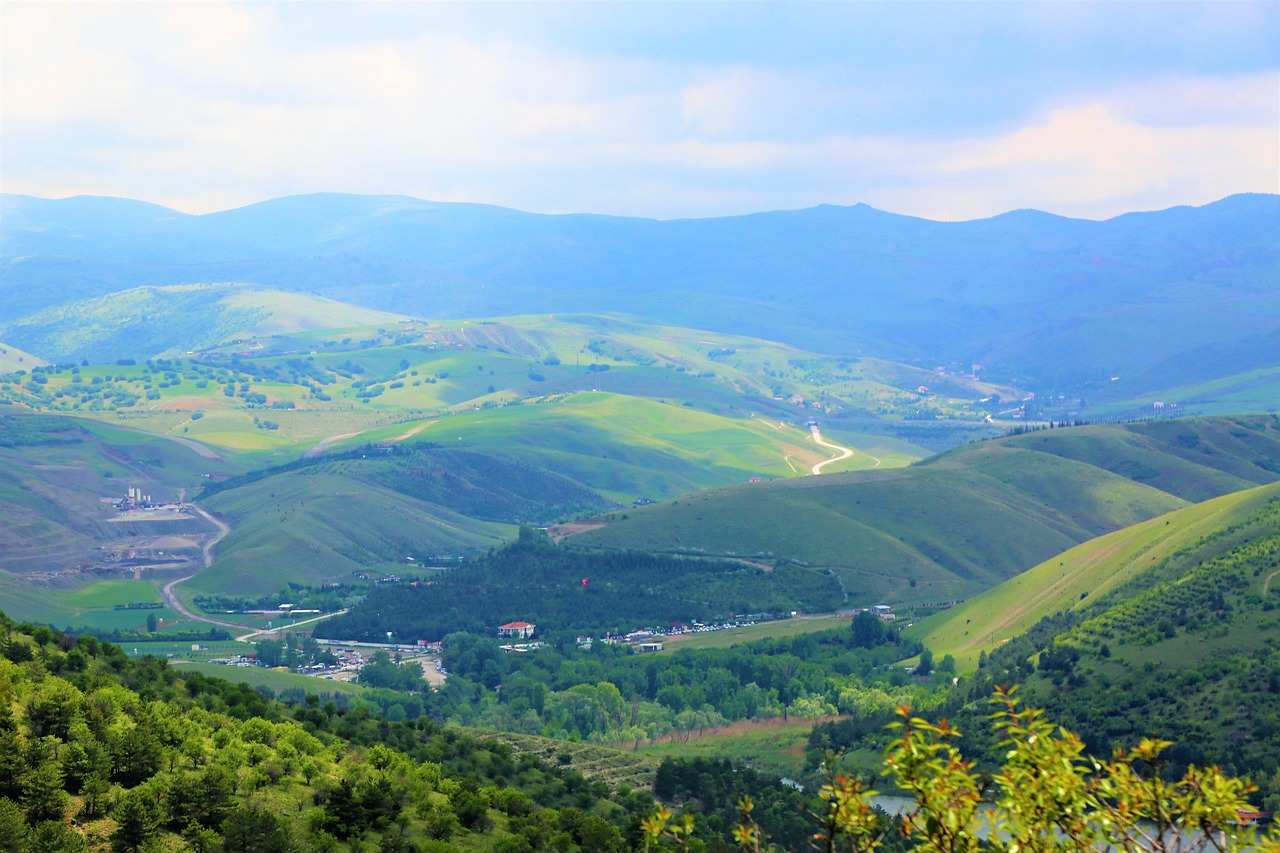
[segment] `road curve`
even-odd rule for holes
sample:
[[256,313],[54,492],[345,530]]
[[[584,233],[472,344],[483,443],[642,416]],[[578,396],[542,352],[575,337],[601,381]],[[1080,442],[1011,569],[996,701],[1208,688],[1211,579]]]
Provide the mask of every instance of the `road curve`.
[[[175,586],[191,578],[193,574],[169,582],[163,586],[161,590],[166,606],[191,620],[241,630],[245,629],[243,625],[209,618],[195,614],[185,606],[172,590]],[[217,532],[202,547],[202,568],[207,568],[213,564],[213,548],[230,532],[229,526],[200,507],[192,504],[196,512],[215,526]]]
[[812,467],[812,474],[819,475],[824,467],[833,463],[847,459],[853,456],[853,450],[848,448],[830,443],[822,439],[818,426],[811,426],[811,433],[814,440],[817,444],[830,449],[838,451],[840,455],[816,464]]

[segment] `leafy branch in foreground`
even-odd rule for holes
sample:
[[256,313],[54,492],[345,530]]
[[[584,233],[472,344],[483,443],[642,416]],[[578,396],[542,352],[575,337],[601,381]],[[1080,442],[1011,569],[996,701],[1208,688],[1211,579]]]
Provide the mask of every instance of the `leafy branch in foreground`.
[[[1043,720],[1043,711],[1023,706],[1014,689],[999,689],[991,701],[998,709],[991,715],[1006,751],[1004,763],[994,775],[982,774],[957,746],[961,734],[944,720],[936,724],[911,715],[909,707],[898,710],[902,720],[891,725],[900,733],[885,755],[886,776],[914,800],[901,817],[899,830],[909,850],[931,853],[965,853],[999,849],[1017,853],[1094,853],[1105,850],[1137,853],[1191,853],[1195,851],[1280,850],[1280,829],[1261,838],[1253,828],[1242,825],[1241,814],[1253,810],[1245,796],[1256,789],[1251,782],[1225,775],[1217,768],[1192,768],[1173,782],[1161,777],[1160,753],[1172,744],[1149,738],[1105,761],[1084,756],[1084,744],[1076,734]],[[878,793],[831,769],[820,793],[824,808],[813,814],[820,826],[812,840],[814,849],[825,852],[870,853],[884,845],[891,828],[870,801]],[[740,851],[771,850],[752,816],[753,803],[744,796],[740,802],[743,820],[732,832]],[[663,810],[645,826],[649,841],[657,843],[664,835],[689,850],[690,815],[676,833],[669,830],[670,813]]]
[[[980,838],[999,838],[1012,853],[1057,853],[1061,851],[1219,851],[1255,849],[1256,832],[1240,825],[1240,814],[1252,808],[1244,796],[1255,789],[1251,782],[1226,776],[1217,768],[1190,768],[1182,778],[1171,782],[1161,778],[1159,756],[1171,743],[1147,738],[1129,751],[1118,750],[1108,762],[1085,757],[1081,738],[1042,719],[1042,711],[1021,706],[1014,689],[999,690],[991,701],[999,708],[992,716],[1007,748],[1004,764],[991,781],[998,791],[993,808],[979,808],[988,783],[961,754],[954,742],[961,736],[944,721],[936,726],[900,710],[904,722],[894,724],[904,734],[889,750],[885,762],[891,778],[915,796],[916,804],[903,818],[903,832],[919,850],[953,853],[980,849]],[[1272,832],[1271,843],[1280,842],[1280,834]]]

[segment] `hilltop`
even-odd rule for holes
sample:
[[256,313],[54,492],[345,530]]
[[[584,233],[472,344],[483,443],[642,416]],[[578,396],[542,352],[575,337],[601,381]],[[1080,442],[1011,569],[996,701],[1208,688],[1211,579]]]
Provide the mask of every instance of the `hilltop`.
[[1275,282],[1280,264],[1277,195],[1236,195],[1202,207],[1129,214],[1098,223],[1021,210],[971,222],[932,222],[857,205],[698,220],[663,221],[583,215],[546,216],[478,205],[436,203],[404,197],[321,194],[280,199],[197,217],[129,200],[83,197],[55,201],[5,194],[0,328],[44,310],[134,287],[233,281],[312,294],[392,313],[440,318],[557,312],[625,312],[655,322],[772,338],[810,350],[939,364],[981,364],[985,375],[1064,395],[1063,409],[1112,401],[1157,400],[1225,406],[1249,390],[1186,386],[1229,375],[1256,384],[1254,371],[1274,371],[1277,335]]
[[865,605],[879,602],[937,603],[968,597],[1036,565],[1080,543],[1201,500],[1280,479],[1280,418],[1269,416],[1195,419],[1045,430],[972,444],[900,469],[869,471],[734,487],[604,516],[605,526],[581,533],[569,541],[581,546],[757,557],[792,561],[837,572],[852,600]]
[[[350,326],[366,326],[398,322],[402,316],[355,306],[317,296],[232,284],[143,287],[109,293],[80,302],[57,304],[18,320],[0,321],[0,337],[59,361],[113,361],[122,357],[170,357],[217,346],[230,340]],[[18,369],[0,362],[0,370]]]

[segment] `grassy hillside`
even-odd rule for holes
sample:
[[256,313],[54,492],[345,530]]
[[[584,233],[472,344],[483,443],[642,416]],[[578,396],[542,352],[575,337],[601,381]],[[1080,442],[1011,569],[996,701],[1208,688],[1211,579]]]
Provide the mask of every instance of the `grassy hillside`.
[[1187,501],[1280,479],[1271,460],[1280,458],[1280,418],[1265,416],[1050,430],[974,444],[902,469],[739,486],[605,516],[606,525],[568,540],[586,546],[740,555],[795,560],[836,571],[853,599],[867,605],[879,599],[907,603],[932,603],[968,597],[1089,539],[1187,505]]
[[300,475],[273,477],[220,493],[202,503],[230,523],[233,532],[221,542],[215,564],[185,585],[192,592],[231,592],[252,595],[280,590],[289,582],[316,584],[341,581],[366,570],[403,570],[407,556],[430,563],[498,545],[514,533],[512,526],[469,518],[450,510],[356,478],[310,470]]
[[1009,439],[1008,444],[1085,463],[1151,486],[1194,502],[1280,478],[1280,415],[1262,414],[1140,422],[1123,426],[1124,435],[1116,436],[1112,427],[1087,427],[1062,431],[1037,432]]
[[[1280,491],[1273,485],[1199,505],[1097,543],[1096,551],[1064,556],[1059,573],[1069,569],[1100,581],[1083,602],[1059,610],[994,649],[952,704],[956,709],[983,695],[994,684],[1025,681],[1024,698],[1081,734],[1092,754],[1107,754],[1114,745],[1150,735],[1176,743],[1166,754],[1169,773],[1180,773],[1186,765],[1220,764],[1257,781],[1264,810],[1280,809],[1280,655],[1275,642],[1280,624]],[[990,608],[1007,607],[1018,599],[1005,590],[986,601]],[[955,638],[954,620],[934,630],[940,639]],[[984,631],[985,620],[970,626]]]
[[482,552],[510,538],[517,524],[546,524],[576,514],[593,512],[612,505],[589,488],[567,477],[504,455],[419,441],[315,456],[206,487],[200,503],[224,518],[234,530],[219,546],[216,564],[190,584],[197,591],[259,594],[284,588],[288,582],[313,584],[336,581],[367,569],[403,571],[407,563],[448,566],[461,556]]
[[[542,398],[532,403],[460,413],[423,423],[413,438],[459,448],[493,450],[563,474],[614,500],[629,503],[641,497],[657,500],[716,486],[745,481],[752,477],[785,478],[808,473],[814,464],[834,457],[834,453],[813,443],[807,430],[754,418],[729,417],[653,400],[606,393],[584,393],[567,396]],[[839,464],[846,470],[874,466],[877,457],[886,465],[900,465],[920,456],[910,445],[883,437],[863,435],[846,439],[867,451]],[[408,430],[394,425],[338,441],[335,448],[367,441],[390,440]],[[829,440],[842,440],[840,433],[832,433]]]
[[1088,609],[1105,595],[1140,577],[1176,554],[1203,553],[1203,541],[1243,522],[1280,495],[1280,483],[1235,492],[1172,512],[1079,545],[971,599],[914,627],[908,634],[918,637],[938,656],[952,654],[961,668],[973,668],[982,652],[988,652],[1028,630],[1043,618],[1062,611]]
[[12,346],[0,343],[0,374],[12,372],[21,369],[29,369],[34,366],[41,366],[46,362],[36,356]]
[[204,284],[137,288],[119,291],[84,301],[54,306],[22,319],[0,324],[0,336],[51,361],[112,361],[125,357],[140,359],[168,356],[216,346],[226,341],[264,335],[392,322],[401,319],[396,315],[354,306],[314,295],[285,292],[238,284]]

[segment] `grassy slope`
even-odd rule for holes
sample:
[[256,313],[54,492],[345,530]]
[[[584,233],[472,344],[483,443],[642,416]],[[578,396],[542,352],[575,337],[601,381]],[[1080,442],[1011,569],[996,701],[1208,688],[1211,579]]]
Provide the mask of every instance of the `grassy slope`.
[[635,789],[651,789],[660,760],[634,751],[595,744],[565,741],[542,736],[478,729],[463,728],[463,731],[479,739],[503,741],[512,745],[516,754],[532,754],[551,764],[566,763],[589,779],[604,781],[613,786],[625,786]]
[[[1167,755],[1174,773],[1184,764],[1219,764],[1256,780],[1260,789],[1257,799],[1268,812],[1280,808],[1280,784],[1275,756],[1280,755],[1280,652],[1276,648],[1280,583],[1280,490],[1272,485],[1243,498],[1217,521],[1178,538],[1182,547],[1166,547],[1137,562],[1148,570],[1132,575],[1071,628],[1061,618],[1056,626],[1039,626],[1031,643],[1019,638],[1008,646],[1011,654],[1028,654],[1038,670],[1027,681],[1024,698],[1084,737],[1092,753],[1103,754],[1118,744],[1130,744],[1149,734],[1175,743]],[[1007,656],[998,653],[988,658],[999,672],[1006,672]]]
[[[711,487],[742,482],[753,476],[786,478],[832,456],[831,452],[814,444],[806,432],[797,428],[780,429],[760,419],[730,418],[651,400],[604,393],[588,393],[547,399],[540,403],[468,412],[431,421],[414,437],[450,447],[491,449],[564,474],[615,500],[630,502],[639,497],[660,499]],[[412,429],[397,424],[339,442],[335,446],[352,445],[371,440],[389,440]],[[894,462],[912,458],[883,438],[871,446]],[[842,464],[850,467],[875,465],[864,453]]]
[[724,648],[761,639],[787,637],[808,633],[848,627],[850,620],[840,617],[802,617],[704,633],[694,633],[665,638],[663,654],[669,654],[681,649]]
[[1280,456],[1280,419],[1268,416],[1053,430],[975,444],[896,471],[874,471],[734,487],[609,516],[609,525],[568,540],[585,545],[789,558],[837,570],[854,599],[869,604],[880,598],[903,602],[933,602],[970,596],[1081,542],[1186,505],[1187,501],[1275,480],[1280,474],[1266,467]]
[[987,651],[1030,628],[1043,617],[1064,610],[1085,607],[1176,552],[1194,547],[1203,538],[1247,517],[1280,494],[1280,484],[1273,484],[1226,495],[1187,507],[1079,545],[919,625],[912,630],[937,656],[952,654],[963,669],[975,666],[981,651]]
[[743,763],[760,772],[795,778],[801,777],[805,770],[805,752],[808,746],[808,739],[816,720],[796,717],[786,721],[776,718],[762,721],[747,721],[692,733],[688,740],[674,736],[639,747],[638,754],[656,762],[664,757],[719,760],[728,759]]
[[257,667],[239,667],[175,659],[172,663],[183,670],[197,671],[209,676],[247,684],[253,687],[266,687],[277,692],[296,688],[312,694],[322,694],[345,693],[355,695],[365,691],[361,685]]
[[277,476],[215,495],[203,503],[226,519],[234,531],[221,543],[215,565],[187,583],[192,591],[262,594],[279,589],[289,582],[317,583],[341,580],[367,567],[403,566],[405,556],[420,559],[487,548],[501,543],[513,534],[511,526],[474,520],[453,512],[353,478],[321,473]]
[[34,366],[45,365],[45,360],[12,346],[0,343],[0,374],[20,370],[29,370]]
[[1186,410],[1206,415],[1227,414],[1245,411],[1274,412],[1280,399],[1280,367],[1272,366],[1231,373],[1227,375],[1167,387],[1155,392],[1148,392],[1137,398],[1102,405],[1094,409],[1095,415],[1104,416],[1116,412],[1124,412],[1149,407],[1152,400],[1180,401]]
[[111,360],[124,356],[143,358],[176,354],[218,345],[228,339],[315,329],[398,322],[398,315],[349,305],[320,297],[233,284],[208,284],[136,288],[49,309],[3,326],[3,334],[25,348],[56,361]]

